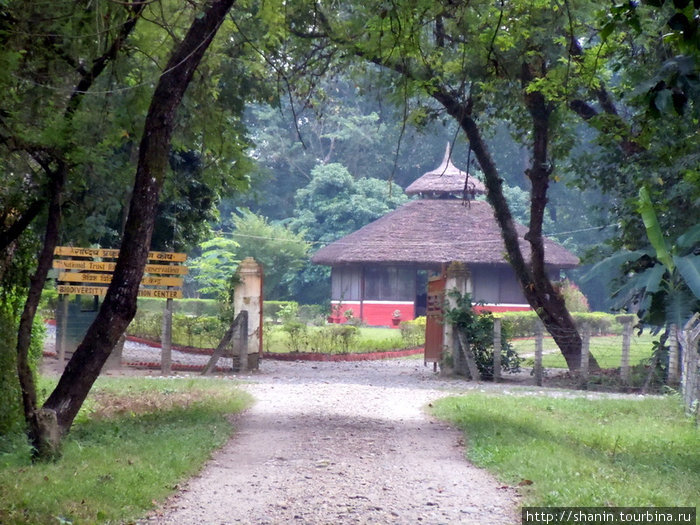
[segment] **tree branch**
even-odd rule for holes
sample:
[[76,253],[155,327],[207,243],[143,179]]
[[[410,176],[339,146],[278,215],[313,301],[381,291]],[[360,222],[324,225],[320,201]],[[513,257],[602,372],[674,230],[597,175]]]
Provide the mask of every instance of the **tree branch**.
[[36,217],[39,214],[46,204],[45,200],[41,198],[34,199],[25,211],[7,228],[0,231],[0,253],[4,252],[11,243],[14,242]]
[[82,76],[80,80],[74,88],[69,99],[65,113],[67,117],[71,116],[77,109],[80,103],[80,99],[85,95],[95,81],[111,61],[115,59],[129,36],[135,27],[140,16],[148,2],[140,0],[134,0],[126,4],[130,15],[121,27],[112,43],[104,54],[94,60],[91,69],[87,70],[81,68],[76,71]]

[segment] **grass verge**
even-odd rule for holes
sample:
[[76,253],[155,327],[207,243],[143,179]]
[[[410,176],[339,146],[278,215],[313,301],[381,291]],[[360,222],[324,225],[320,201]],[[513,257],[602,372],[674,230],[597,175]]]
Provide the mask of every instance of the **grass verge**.
[[126,523],[142,515],[177,488],[178,482],[196,473],[214,450],[222,445],[234,431],[226,416],[244,409],[250,402],[249,396],[236,388],[230,381],[150,378],[111,378],[98,380],[69,434],[65,439],[62,458],[54,463],[31,464],[28,448],[22,436],[5,436],[0,439],[0,524],[69,524]]
[[471,461],[494,472],[501,481],[521,488],[527,506],[696,506],[700,498],[700,431],[694,423],[684,417],[680,403],[676,397],[633,399],[575,399],[520,397],[501,395],[471,394],[461,397],[447,398],[434,403],[434,412],[438,417],[451,421],[465,432],[468,456]]

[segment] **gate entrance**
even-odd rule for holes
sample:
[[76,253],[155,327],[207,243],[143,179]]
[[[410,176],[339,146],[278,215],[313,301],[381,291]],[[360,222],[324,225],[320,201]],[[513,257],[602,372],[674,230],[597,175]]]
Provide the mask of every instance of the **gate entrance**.
[[430,278],[428,282],[426,318],[426,332],[424,354],[424,360],[425,364],[432,362],[434,365],[434,369],[437,369],[437,363],[441,360],[443,349],[443,308],[445,297],[445,289],[446,277],[444,274],[439,276]]

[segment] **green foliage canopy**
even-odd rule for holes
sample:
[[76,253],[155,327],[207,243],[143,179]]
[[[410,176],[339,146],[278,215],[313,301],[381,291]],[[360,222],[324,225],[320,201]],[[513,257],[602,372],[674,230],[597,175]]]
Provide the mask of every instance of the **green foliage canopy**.
[[289,299],[291,295],[290,287],[296,274],[308,259],[308,254],[311,245],[304,239],[303,232],[295,233],[288,227],[279,223],[271,222],[266,218],[244,209],[233,215],[232,220],[234,228],[232,235],[238,246],[236,250],[241,258],[252,257],[262,265],[264,274],[264,298],[272,300]]

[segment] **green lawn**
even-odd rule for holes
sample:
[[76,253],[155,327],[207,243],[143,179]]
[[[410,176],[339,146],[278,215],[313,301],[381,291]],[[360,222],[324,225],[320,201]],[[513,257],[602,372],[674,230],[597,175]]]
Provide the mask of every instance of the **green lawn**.
[[[602,368],[619,368],[622,349],[622,336],[601,336],[590,338],[590,350]],[[634,366],[648,359],[652,353],[652,341],[659,338],[648,333],[644,333],[640,336],[632,335],[630,349],[630,366]],[[548,368],[567,368],[566,362],[551,337],[545,337],[543,343],[543,367]],[[531,338],[512,341],[512,345],[521,356],[525,354],[534,354],[535,340]],[[527,357],[524,366],[532,366],[535,358]]]
[[177,484],[198,471],[214,449],[220,447],[234,431],[226,416],[239,411],[249,404],[250,398],[230,381],[150,378],[112,378],[98,380],[64,443],[62,458],[54,463],[31,463],[24,436],[3,436],[0,440],[0,524],[69,524],[124,523],[143,515],[153,506],[153,500],[161,500],[174,491]]
[[465,432],[468,456],[471,461],[494,472],[502,482],[521,487],[527,506],[696,506],[700,500],[700,431],[695,423],[684,417],[680,401],[675,397],[632,399],[575,399],[524,397],[509,395],[470,394],[462,397],[447,398],[434,403],[434,412],[438,417],[451,421]]

